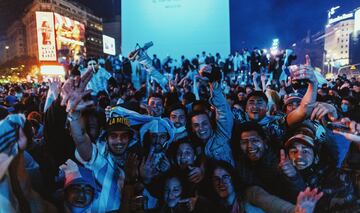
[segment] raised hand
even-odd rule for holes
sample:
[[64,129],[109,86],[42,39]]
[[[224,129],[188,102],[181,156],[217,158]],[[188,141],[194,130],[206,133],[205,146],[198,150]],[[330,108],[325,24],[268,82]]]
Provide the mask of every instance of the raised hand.
[[280,151],[280,160],[279,167],[286,176],[291,177],[295,177],[296,175],[296,170],[289,159],[285,154],[284,150],[282,148]]
[[294,70],[292,74],[293,76],[293,80],[309,80],[309,83],[315,85],[319,84],[316,78],[315,74],[312,68],[307,66],[299,66],[301,67],[295,66],[297,67],[293,67]]
[[314,108],[310,117],[311,120],[315,120],[315,119],[320,121],[326,114],[331,121],[335,121],[338,117],[336,109],[333,105],[326,103],[321,102],[317,102]]
[[157,169],[163,173],[164,173],[169,170],[171,165],[169,159],[165,156],[163,156],[159,162],[158,167],[157,165]]
[[69,176],[76,177],[81,177],[81,174],[80,174],[78,165],[72,160],[70,159],[68,159],[65,163],[60,166],[59,165],[59,169],[63,171],[65,173],[65,177]]
[[308,187],[305,190],[305,191],[300,192],[297,198],[296,208],[295,209],[295,213],[312,213],[314,210],[317,202],[323,195],[323,193],[322,192],[318,193],[318,189],[316,188],[312,190]]
[[53,80],[49,79],[48,81],[49,85],[49,92],[52,92],[52,95],[53,93],[56,98],[58,96],[61,90],[61,81],[59,77],[54,77]]
[[147,158],[145,160],[145,156],[143,159],[140,166],[140,175],[144,180],[145,182],[149,183],[153,177],[157,175],[158,173],[157,168],[156,170],[155,158],[153,149],[151,149],[149,154]]
[[188,177],[189,181],[193,182],[194,183],[198,183],[204,178],[204,174],[203,170],[199,167],[196,167],[188,166],[189,172]]
[[81,77],[81,78],[76,77],[74,78],[69,78],[64,84],[61,91],[62,95],[62,100],[61,104],[62,106],[66,106],[66,110],[67,112],[71,112],[83,109],[92,104],[92,101],[82,102],[82,98],[87,95],[90,94],[91,90],[89,90],[85,91],[86,86],[91,79],[93,74],[92,70],[88,69]]

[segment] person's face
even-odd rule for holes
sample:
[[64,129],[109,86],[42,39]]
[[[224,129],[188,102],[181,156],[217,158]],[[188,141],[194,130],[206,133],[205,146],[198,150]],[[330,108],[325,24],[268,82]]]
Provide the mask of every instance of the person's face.
[[348,100],[342,100],[341,104],[344,105],[345,105],[349,106],[350,104]]
[[192,147],[188,143],[184,143],[180,145],[177,151],[176,158],[177,164],[182,168],[186,168],[190,165],[194,165],[193,164],[196,158],[195,155],[195,153]]
[[354,87],[353,85],[353,91],[357,93],[360,93],[360,87],[355,85]]
[[256,131],[247,131],[249,132],[244,132],[241,134],[240,141],[240,145],[241,149],[248,157],[251,161],[256,161],[260,159],[263,155],[265,151],[266,146],[264,140],[260,137]]
[[181,199],[182,187],[180,181],[176,178],[171,178],[166,182],[164,192],[164,199],[169,208],[170,207],[175,207],[180,199]]
[[310,147],[297,142],[296,142],[290,147],[289,152],[289,157],[295,167],[299,170],[303,170],[311,166],[314,161],[315,156],[314,155],[313,149]]
[[87,63],[88,67],[89,68],[93,68],[95,72],[97,64],[98,63],[94,60],[91,60]]
[[122,155],[126,151],[128,144],[131,139],[132,135],[132,133],[128,131],[111,131],[108,136],[108,141],[109,147],[113,154],[116,155]]
[[286,105],[285,113],[288,114],[290,113],[299,107],[300,103],[300,101],[293,101],[289,103]]
[[234,188],[232,182],[231,175],[225,170],[221,168],[217,168],[216,170],[215,168],[212,178],[212,183],[215,190],[219,197],[225,199],[231,195],[231,194],[235,193]]
[[83,208],[84,208],[91,204],[92,201],[95,193],[93,188],[90,186],[86,184],[74,184],[76,185],[69,186],[66,190],[65,195],[65,199],[67,203],[74,207]]
[[155,97],[151,97],[148,102],[148,104],[153,111],[153,116],[158,117],[162,115],[164,111],[163,102],[161,98]]
[[246,105],[246,111],[250,119],[250,120],[259,121],[263,118],[265,117],[267,110],[267,104],[264,99],[260,97],[253,96],[249,98]]
[[212,133],[212,129],[211,124],[209,118],[206,114],[201,114],[192,117],[192,129],[195,134],[202,140],[208,140],[210,137]]
[[174,125],[177,129],[178,128],[182,127],[186,125],[186,118],[185,113],[183,109],[178,109],[171,111],[170,116],[170,120]]
[[246,94],[242,92],[239,92],[237,96],[239,101],[245,101],[246,99]]
[[151,142],[151,144],[154,148],[155,153],[156,152],[159,152],[163,150],[164,147],[166,142],[168,139],[168,133],[166,132],[160,132],[156,133],[149,133]]

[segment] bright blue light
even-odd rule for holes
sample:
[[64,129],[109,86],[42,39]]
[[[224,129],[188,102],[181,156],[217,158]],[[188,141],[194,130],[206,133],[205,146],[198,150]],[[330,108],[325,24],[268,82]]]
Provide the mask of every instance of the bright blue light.
[[154,46],[147,51],[151,54],[156,53],[160,59],[169,55],[177,58],[181,55],[192,57],[204,51],[214,54],[218,51],[223,57],[230,53],[230,25],[229,4],[229,0],[131,0],[122,0],[122,52],[124,56],[134,49],[136,43],[142,45],[149,41],[154,41]]

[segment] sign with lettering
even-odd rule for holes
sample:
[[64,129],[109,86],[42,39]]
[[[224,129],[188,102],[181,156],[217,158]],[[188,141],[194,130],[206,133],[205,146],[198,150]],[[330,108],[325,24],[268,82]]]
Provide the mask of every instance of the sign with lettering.
[[57,61],[57,55],[56,42],[54,24],[54,14],[51,12],[41,12],[37,11],[36,13],[36,17],[37,37],[38,45],[39,61]]

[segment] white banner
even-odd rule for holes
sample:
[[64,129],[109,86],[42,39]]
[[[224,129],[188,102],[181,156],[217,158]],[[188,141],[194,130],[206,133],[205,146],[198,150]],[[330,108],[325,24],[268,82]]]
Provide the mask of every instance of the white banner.
[[54,16],[52,12],[36,12],[36,20],[38,44],[39,60],[40,61],[57,61],[57,55],[55,34],[54,23]]

